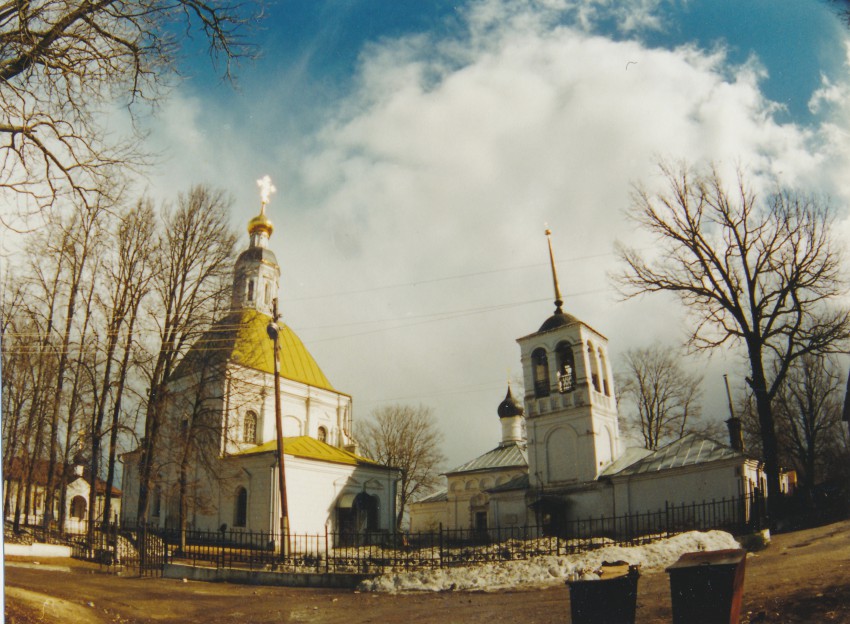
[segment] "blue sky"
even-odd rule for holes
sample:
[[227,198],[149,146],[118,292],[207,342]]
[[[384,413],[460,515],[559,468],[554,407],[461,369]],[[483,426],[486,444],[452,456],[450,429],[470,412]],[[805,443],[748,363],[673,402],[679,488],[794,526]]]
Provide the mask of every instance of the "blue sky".
[[[634,183],[658,184],[658,158],[744,169],[761,189],[788,186],[829,196],[840,218],[834,231],[842,244],[848,239],[847,206],[850,196],[850,77],[847,33],[828,2],[763,0],[695,2],[577,0],[436,2],[289,0],[269,3],[265,20],[253,35],[262,57],[238,67],[236,89],[223,82],[194,54],[184,67],[187,76],[159,111],[149,140],[165,157],[143,184],[156,197],[168,197],[192,183],[206,182],[228,189],[237,201],[232,220],[241,228],[260,207],[255,180],[268,173],[279,188],[268,209],[277,227],[271,244],[282,266],[281,306],[286,320],[306,343],[335,386],[354,396],[356,419],[385,402],[400,401],[432,405],[448,438],[446,449],[452,466],[496,445],[499,434],[496,411],[509,378],[517,386],[521,369],[516,338],[534,331],[552,310],[543,223],[551,226],[567,310],[608,336],[613,366],[626,348],[682,343],[689,321],[679,306],[660,296],[625,302],[617,297],[608,275],[617,268],[614,244],[649,245],[623,218]],[[734,350],[692,363],[706,374],[706,411],[715,419],[724,418],[722,373],[740,380],[742,360]]]
[[[266,90],[267,78],[292,80],[293,90],[299,93],[300,114],[325,100],[344,96],[356,71],[365,46],[408,35],[423,34],[439,37],[462,35],[465,26],[462,14],[471,3],[436,0],[425,2],[368,1],[284,0],[269,3],[258,27],[251,33],[261,57],[243,65],[237,73],[243,95]],[[623,32],[617,16],[601,17],[595,30],[620,40],[635,37],[652,46],[668,48],[689,43],[707,49],[723,45],[733,63],[743,63],[753,55],[769,70],[762,87],[766,96],[787,106],[791,115],[798,119],[808,114],[807,100],[820,81],[820,74],[834,75],[844,70],[840,51],[836,55],[845,31],[836,16],[836,5],[822,0],[791,1],[753,0],[743,3],[730,0],[718,0],[711,2],[658,2],[656,12],[660,24],[648,29]],[[192,55],[183,66],[190,78],[183,87],[230,103],[239,97],[219,81],[202,55]],[[562,23],[570,23],[570,14],[565,14]]]

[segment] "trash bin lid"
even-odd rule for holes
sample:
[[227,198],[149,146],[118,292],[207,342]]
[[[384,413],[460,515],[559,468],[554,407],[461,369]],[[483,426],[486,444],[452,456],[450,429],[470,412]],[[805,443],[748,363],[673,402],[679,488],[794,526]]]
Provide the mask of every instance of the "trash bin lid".
[[724,549],[726,550],[692,552],[681,555],[677,562],[665,569],[669,572],[680,569],[707,566],[737,566],[746,557],[746,551],[742,549]]
[[631,566],[626,562],[618,562],[616,563],[603,563],[600,569],[600,578],[603,580],[625,576],[629,574]]

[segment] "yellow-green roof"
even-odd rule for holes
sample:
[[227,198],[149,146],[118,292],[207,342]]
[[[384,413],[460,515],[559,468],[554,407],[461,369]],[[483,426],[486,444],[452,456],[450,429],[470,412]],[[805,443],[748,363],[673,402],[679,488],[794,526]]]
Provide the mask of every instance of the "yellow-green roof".
[[[254,310],[246,310],[232,313],[217,323],[194,345],[181,364],[187,373],[197,367],[205,354],[212,353],[216,356],[227,358],[240,365],[268,373],[274,373],[273,344],[267,333],[267,326],[272,317]],[[281,350],[280,359],[280,373],[283,378],[320,388],[336,391],[299,338],[288,326],[281,324],[280,337]]]
[[[351,465],[381,465],[374,461],[357,455],[348,451],[333,446],[308,436],[284,437],[284,455]],[[261,445],[249,448],[233,455],[234,456],[243,456],[261,453],[277,452],[276,439]]]
[[[242,365],[269,373],[274,373],[273,345],[267,333],[267,327],[271,317],[253,310],[242,311],[237,337],[231,356],[234,361]],[[280,335],[281,353],[281,375],[286,378],[329,390],[334,389],[298,336],[287,325],[281,325]]]

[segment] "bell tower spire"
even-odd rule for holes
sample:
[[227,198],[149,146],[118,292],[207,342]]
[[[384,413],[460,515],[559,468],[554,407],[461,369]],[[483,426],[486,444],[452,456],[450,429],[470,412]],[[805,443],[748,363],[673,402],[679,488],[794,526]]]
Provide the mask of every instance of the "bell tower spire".
[[532,488],[563,488],[572,484],[594,481],[619,455],[619,424],[612,373],[608,361],[608,339],[585,323],[563,311],[563,301],[559,285],[550,229],[545,229],[555,301],[555,312],[533,333],[519,339],[525,391],[525,416],[528,433],[529,480]]
[[562,297],[560,292],[552,245],[551,236],[551,231],[548,227],[545,232],[547,239],[552,277],[553,281],[555,300],[554,302],[556,307],[555,314],[559,314],[563,313],[562,307],[563,303]]

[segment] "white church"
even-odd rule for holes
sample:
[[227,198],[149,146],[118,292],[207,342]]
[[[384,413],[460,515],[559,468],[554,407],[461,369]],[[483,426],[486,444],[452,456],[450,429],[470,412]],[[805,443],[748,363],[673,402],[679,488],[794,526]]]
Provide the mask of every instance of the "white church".
[[477,530],[538,527],[545,532],[557,532],[566,521],[644,513],[665,508],[665,503],[678,504],[733,498],[765,486],[760,462],[744,453],[739,420],[729,419],[730,439],[728,445],[693,433],[653,452],[642,448],[623,449],[607,339],[593,327],[563,311],[549,231],[547,233],[555,297],[555,312],[534,332],[519,338],[525,392],[522,406],[513,396],[511,388],[497,409],[502,435],[498,447],[445,473],[447,488],[411,506],[411,531],[430,531],[437,528]]
[[[259,215],[249,221],[250,246],[236,260],[230,312],[194,345],[178,367],[175,380],[169,387],[155,483],[148,509],[148,520],[163,527],[177,528],[180,503],[183,499],[188,529],[211,530],[280,532],[282,509],[279,482],[275,409],[273,342],[267,333],[279,287],[280,267],[268,244],[273,228],[263,206]],[[278,323],[280,345],[280,389],[284,444],[285,501],[290,535],[324,535],[326,530],[331,533],[391,532],[395,529],[398,471],[358,455],[352,432],[352,397],[335,389],[296,334],[288,326]],[[124,523],[134,523],[138,502],[140,449],[123,454]]]

